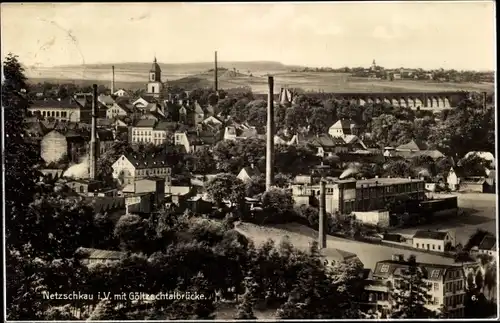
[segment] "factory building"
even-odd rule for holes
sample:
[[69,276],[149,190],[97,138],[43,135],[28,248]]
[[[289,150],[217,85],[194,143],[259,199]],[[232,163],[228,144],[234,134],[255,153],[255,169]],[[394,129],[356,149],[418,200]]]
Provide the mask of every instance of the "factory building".
[[[333,214],[337,212],[344,214],[348,214],[355,211],[367,211],[384,209],[388,201],[399,197],[403,197],[415,200],[424,200],[425,196],[425,184],[423,180],[416,179],[396,178],[378,178],[362,180],[330,178],[326,176],[326,199],[325,204],[326,208],[326,212]],[[308,205],[315,202],[320,193],[320,177],[309,176],[297,176],[291,186],[293,199],[297,205]]]

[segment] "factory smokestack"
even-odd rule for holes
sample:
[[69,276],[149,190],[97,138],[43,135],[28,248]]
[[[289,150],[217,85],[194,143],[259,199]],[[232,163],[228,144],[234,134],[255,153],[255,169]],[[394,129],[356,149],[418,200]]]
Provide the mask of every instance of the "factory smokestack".
[[273,89],[274,85],[274,80],[272,76],[268,76],[268,82],[269,90],[268,97],[267,120],[267,127],[266,132],[267,132],[266,155],[266,190],[269,190],[274,183],[274,93]]
[[111,94],[114,94],[115,90],[115,68],[113,64],[112,69],[112,75],[111,90]]
[[326,198],[325,193],[326,192],[325,185],[326,187],[325,181],[321,180],[320,183],[319,209],[319,225],[318,234],[319,232],[318,241],[318,248],[321,249],[326,248],[326,231],[325,233],[326,225]]
[[98,159],[97,152],[98,154],[96,127],[97,129],[97,109],[98,105],[97,84],[93,84],[92,105],[92,112],[91,133],[90,148],[89,169],[90,167],[89,173],[89,177],[92,181],[96,179],[97,159]]
[[214,89],[217,94],[218,91],[218,74],[217,57],[217,51],[215,51],[214,72]]

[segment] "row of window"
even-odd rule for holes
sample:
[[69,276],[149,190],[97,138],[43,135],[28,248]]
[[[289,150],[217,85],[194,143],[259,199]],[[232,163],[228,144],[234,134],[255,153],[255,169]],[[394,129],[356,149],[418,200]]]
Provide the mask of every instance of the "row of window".
[[454,293],[458,291],[461,291],[464,287],[464,283],[462,280],[458,280],[460,281],[450,282],[446,283],[445,288],[445,293],[451,292]]
[[42,116],[47,117],[61,117],[65,118],[69,116],[68,115],[67,111],[38,111]]
[[445,301],[444,304],[446,307],[455,307],[458,305],[464,304],[465,300],[465,295],[463,294],[459,295],[455,295],[450,297],[447,297],[443,300]]
[[425,189],[425,185],[422,181],[418,183],[413,183],[394,185],[376,187],[357,189],[357,195],[360,196],[375,195],[378,193],[384,193],[388,194],[395,193],[404,193],[409,192],[420,191]]
[[[433,245],[427,244],[421,244],[421,248],[419,243],[416,243],[416,248],[420,248],[430,250],[436,250],[436,245],[432,244]],[[437,245],[437,250],[441,251],[441,245]],[[432,248],[432,249],[430,248],[431,246]],[[426,247],[427,245],[427,249]]]
[[170,168],[152,168],[150,169],[138,169],[137,171],[137,175],[140,176],[160,175],[170,174],[171,170]]

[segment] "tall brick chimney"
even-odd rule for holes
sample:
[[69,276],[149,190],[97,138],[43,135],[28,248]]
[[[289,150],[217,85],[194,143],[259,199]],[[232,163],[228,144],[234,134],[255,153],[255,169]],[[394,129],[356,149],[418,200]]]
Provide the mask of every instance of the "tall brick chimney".
[[218,74],[217,57],[217,51],[215,51],[214,69],[214,89],[217,94],[218,91]]
[[318,241],[318,248],[321,249],[326,248],[327,241],[326,236],[326,187],[325,189],[326,184],[325,181],[321,180],[320,183],[319,209],[319,218]]
[[97,118],[98,96],[98,92],[97,88],[98,88],[97,84],[93,84],[92,107],[92,114],[91,119],[92,117],[91,130],[90,150],[89,167],[89,177],[92,181],[96,179],[96,172],[98,155],[97,134]]
[[111,94],[114,94],[115,90],[115,68],[113,64],[112,69],[112,75],[111,90]]
[[269,90],[268,97],[267,120],[267,124],[266,133],[267,137],[266,148],[266,190],[268,190],[273,186],[274,182],[274,119],[274,94],[273,90],[274,84],[274,80],[272,76],[268,76],[268,82]]

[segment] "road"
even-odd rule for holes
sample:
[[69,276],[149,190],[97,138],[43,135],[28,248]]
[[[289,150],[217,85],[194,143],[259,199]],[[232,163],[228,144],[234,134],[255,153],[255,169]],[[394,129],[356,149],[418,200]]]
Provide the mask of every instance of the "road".
[[[402,234],[406,236],[412,236],[418,230],[455,230],[456,234],[457,243],[465,244],[469,238],[478,228],[496,234],[497,229],[496,220],[497,216],[496,205],[496,194],[468,193],[459,193],[457,194],[448,196],[458,196],[458,207],[464,211],[464,215],[452,218],[448,217],[432,224],[409,228],[392,230],[392,232]],[[439,194],[438,197],[445,197],[445,195]]]
[[[382,245],[372,244],[344,239],[331,236],[327,236],[327,248],[334,248],[350,252],[356,254],[363,264],[365,268],[369,268],[373,269],[378,261],[391,259],[393,254],[402,254],[407,258],[411,255],[416,255],[417,261],[425,263],[443,264],[445,265],[454,263],[453,259],[411,250],[399,249]],[[255,245],[259,245],[270,239],[274,240],[277,245],[287,235],[289,240],[296,248],[304,250],[309,248],[310,244],[317,236],[317,232],[303,225],[295,224],[278,225],[273,227],[268,227],[260,226],[248,223],[240,223],[235,227],[238,231],[254,241]]]

